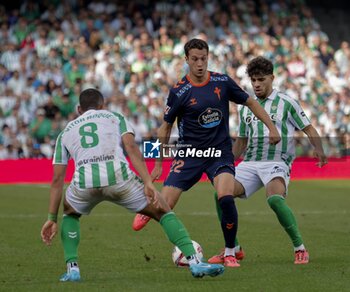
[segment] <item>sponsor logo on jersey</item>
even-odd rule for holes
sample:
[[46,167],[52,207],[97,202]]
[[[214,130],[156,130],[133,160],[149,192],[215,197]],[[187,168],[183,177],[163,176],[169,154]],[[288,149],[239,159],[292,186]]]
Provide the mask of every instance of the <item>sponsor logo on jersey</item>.
[[[250,124],[250,123],[259,121],[260,119],[255,116],[249,115],[247,116],[246,116],[244,120],[246,124]],[[278,120],[279,115],[277,114],[269,114],[270,119],[275,122]]]
[[278,118],[277,114],[271,114],[269,115],[271,120],[276,122],[277,120],[277,116]]
[[211,128],[215,127],[219,125],[222,119],[222,112],[218,109],[208,108],[202,113],[201,113],[198,119],[199,124],[203,127],[206,128]]
[[101,154],[103,155],[95,156],[91,157],[82,159],[80,160],[76,163],[78,167],[82,166],[86,164],[89,164],[102,162],[107,161],[111,161],[115,160],[115,155]]

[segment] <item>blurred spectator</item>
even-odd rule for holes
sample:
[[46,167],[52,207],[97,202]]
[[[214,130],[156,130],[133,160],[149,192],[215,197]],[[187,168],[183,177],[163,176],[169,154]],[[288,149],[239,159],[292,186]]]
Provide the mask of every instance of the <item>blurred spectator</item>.
[[340,48],[337,50],[336,51],[334,55],[334,58],[339,69],[342,74],[344,74],[349,70],[350,64],[350,47],[348,42],[344,41],[341,44]]
[[8,153],[7,149],[4,145],[0,143],[0,160],[8,159]]
[[56,105],[54,103],[53,99],[51,95],[49,95],[47,103],[43,106],[43,108],[45,111],[45,115],[47,119],[53,120],[58,112],[60,111],[59,107]]
[[58,107],[63,118],[67,118],[69,115],[75,111],[75,104],[71,101],[68,91],[61,96],[56,96],[55,103]]
[[39,143],[34,143],[36,144],[33,144],[30,150],[29,158],[39,159],[46,158],[44,154],[41,151],[41,147]]
[[[2,8],[3,20],[0,24],[0,145],[0,159],[30,157],[50,157],[57,137],[68,121],[77,115],[76,108],[80,91],[90,87],[99,88],[105,97],[106,108],[115,111],[121,111],[134,125],[135,131],[144,138],[155,136],[158,127],[162,120],[163,110],[168,91],[188,69],[184,56],[183,46],[192,37],[204,38],[209,44],[211,52],[209,70],[228,74],[252,95],[252,89],[246,73],[246,65],[251,58],[261,55],[274,60],[274,87],[282,90],[301,103],[306,113],[324,136],[325,147],[331,154],[348,153],[350,102],[350,50],[348,41],[343,41],[338,49],[332,47],[327,36],[304,1],[217,1],[146,1],[147,5],[141,1],[107,3],[109,1],[24,1],[15,9]],[[237,110],[235,106],[230,106],[230,132],[233,137],[237,134]],[[310,149],[303,144],[303,138],[297,136],[297,152],[301,155],[310,154]],[[176,134],[171,139],[176,142]]]
[[[44,138],[48,135],[51,129],[51,121],[44,115],[46,114],[44,109],[42,108],[38,108],[36,112],[36,116],[29,126],[31,135],[37,142],[38,143],[43,143],[44,142]],[[40,148],[40,144],[39,144],[39,148]]]
[[18,70],[14,71],[12,77],[8,80],[7,85],[8,88],[11,89],[16,96],[20,96],[25,90],[27,86],[25,76],[19,74]]

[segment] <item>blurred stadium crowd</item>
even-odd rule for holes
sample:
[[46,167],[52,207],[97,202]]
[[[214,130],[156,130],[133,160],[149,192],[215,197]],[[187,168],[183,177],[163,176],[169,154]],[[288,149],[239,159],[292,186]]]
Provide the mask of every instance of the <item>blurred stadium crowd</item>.
[[[109,110],[122,112],[134,126],[138,143],[143,138],[154,137],[162,119],[164,104],[170,87],[187,71],[183,49],[184,43],[192,37],[204,38],[210,45],[209,70],[228,74],[252,95],[252,89],[245,71],[246,65],[251,58],[260,55],[270,58],[275,64],[275,77],[274,86],[299,101],[307,114],[322,136],[327,154],[333,156],[349,155],[350,133],[350,44],[344,40],[338,48],[331,47],[328,35],[324,32],[303,0],[275,1],[268,0],[252,1],[209,0],[205,1],[123,1],[117,4],[106,1],[83,1],[79,0],[45,1],[23,1],[19,8],[8,10],[4,5],[0,7],[0,159],[39,158],[52,156],[56,137],[70,119],[77,117],[76,108],[80,91],[90,87],[97,87],[104,94],[106,106]],[[310,147],[302,133],[297,138],[297,155],[310,155]],[[231,133],[234,138],[237,132],[237,108],[232,104],[230,119]]]

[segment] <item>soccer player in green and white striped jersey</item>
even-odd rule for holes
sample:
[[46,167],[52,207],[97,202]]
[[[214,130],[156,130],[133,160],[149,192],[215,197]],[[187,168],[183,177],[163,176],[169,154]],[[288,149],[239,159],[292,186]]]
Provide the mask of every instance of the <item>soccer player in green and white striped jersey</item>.
[[[275,213],[280,223],[289,236],[294,247],[295,257],[294,264],[307,264],[309,260],[309,255],[305,247],[294,216],[292,211],[287,205],[285,200],[290,177],[291,165],[295,156],[294,141],[295,129],[303,131],[307,136],[314,149],[315,155],[319,160],[317,164],[320,168],[327,163],[320,137],[316,130],[312,125],[297,101],[285,94],[273,89],[272,84],[274,79],[272,62],[262,57],[258,57],[251,60],[246,68],[252,84],[254,92],[260,104],[267,112],[277,128],[282,138],[278,145],[269,145],[267,137],[267,129],[252,113],[246,106],[239,109],[239,133],[233,147],[234,156],[238,158],[245,152],[243,161],[236,167],[235,197],[247,198],[264,186],[266,191],[267,201],[269,205]],[[222,254],[211,257],[207,262],[216,263],[222,262]],[[219,218],[221,210],[217,207]],[[239,251],[238,243],[235,249]]]
[[[172,243],[179,247],[188,260],[191,272],[194,277],[202,277],[206,275],[216,276],[224,272],[224,267],[220,265],[203,263],[198,259],[190,238],[187,231],[155,188],[134,138],[133,131],[124,117],[120,114],[116,114],[103,109],[104,98],[97,89],[87,89],[80,94],[78,111],[81,115],[69,123],[58,137],[53,160],[54,172],[50,192],[50,198],[48,219],[44,224],[41,231],[42,240],[49,246],[57,232],[57,216],[62,196],[67,163],[71,156],[75,163],[75,171],[73,179],[66,191],[64,202],[64,214],[61,226],[61,236],[67,268],[67,273],[63,274],[59,281],[80,281],[80,272],[78,264],[78,246],[80,239],[80,226],[79,219],[82,214],[87,215],[99,202],[108,201],[120,205],[133,212],[138,212],[151,217],[159,221],[164,231]],[[127,153],[133,165],[140,175],[141,179],[132,172],[124,155],[122,145]]]

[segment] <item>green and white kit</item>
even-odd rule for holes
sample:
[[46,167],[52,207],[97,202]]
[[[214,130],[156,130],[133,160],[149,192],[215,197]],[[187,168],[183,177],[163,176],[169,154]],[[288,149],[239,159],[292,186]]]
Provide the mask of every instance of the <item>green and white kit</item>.
[[310,121],[297,101],[283,93],[273,90],[271,94],[261,102],[258,98],[257,100],[266,111],[277,128],[281,136],[281,141],[276,145],[269,144],[269,129],[250,111],[248,107],[240,106],[239,111],[239,137],[244,137],[248,138],[247,148],[243,162],[238,165],[236,169],[236,178],[244,187],[246,192],[245,196],[249,196],[262,186],[265,185],[275,177],[282,177],[285,181],[287,189],[289,181],[290,169],[295,156],[295,147],[294,134],[296,129],[303,130],[306,126],[310,125]]
[[[127,133],[135,134],[132,128],[123,115],[105,110],[89,110],[69,123],[57,138],[53,161],[53,164],[67,164],[71,154],[75,162],[75,170],[71,185],[67,188],[66,197],[68,201],[76,211],[82,214],[88,214],[94,206],[101,201],[106,200],[114,202],[136,212],[142,209],[147,205],[147,201],[143,192],[143,185],[140,180],[130,169],[122,148],[122,136]],[[96,196],[96,189],[101,191],[101,195]]]

